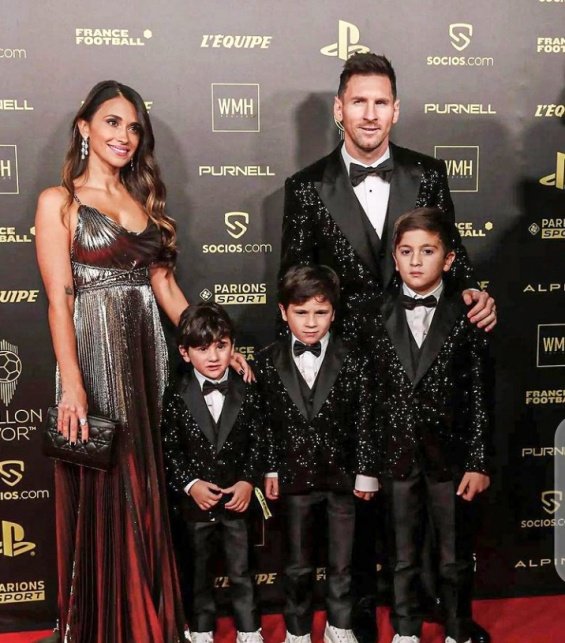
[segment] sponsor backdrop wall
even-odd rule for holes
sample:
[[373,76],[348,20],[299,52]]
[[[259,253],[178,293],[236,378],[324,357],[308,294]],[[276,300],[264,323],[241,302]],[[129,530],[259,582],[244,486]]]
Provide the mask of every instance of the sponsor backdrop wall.
[[[500,319],[496,334],[497,370],[497,474],[487,503],[483,542],[477,553],[477,589],[480,596],[510,596],[562,592],[565,547],[554,549],[555,535],[563,529],[564,489],[554,482],[554,471],[565,462],[565,438],[553,439],[565,413],[565,273],[564,269],[565,209],[565,4],[564,0],[456,1],[427,0],[296,1],[193,0],[97,2],[3,0],[0,39],[0,629],[30,626],[54,620],[56,596],[52,465],[40,456],[40,430],[47,406],[54,401],[54,362],[46,319],[46,302],[35,261],[33,217],[38,192],[58,182],[71,120],[90,87],[99,80],[113,78],[137,88],[147,102],[156,133],[158,158],[169,190],[168,211],[178,222],[181,251],[178,276],[191,301],[214,300],[227,306],[239,326],[239,349],[252,361],[257,350],[272,340],[284,178],[330,151],[339,139],[332,118],[332,100],[343,61],[354,51],[372,50],[389,55],[398,73],[401,114],[394,141],[446,160],[460,230],[483,285],[496,297]],[[258,584],[266,601],[279,597],[277,523],[257,523]]]

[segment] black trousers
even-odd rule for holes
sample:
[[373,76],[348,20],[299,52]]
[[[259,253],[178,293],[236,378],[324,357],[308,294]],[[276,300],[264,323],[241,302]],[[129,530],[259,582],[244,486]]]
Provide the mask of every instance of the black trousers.
[[460,479],[439,482],[429,478],[419,467],[415,467],[407,479],[387,481],[385,485],[391,531],[393,578],[393,597],[392,624],[398,634],[406,636],[420,635],[423,620],[421,584],[422,560],[426,532],[431,522],[437,554],[437,588],[444,608],[446,634],[458,642],[470,639],[472,619],[471,607],[474,566],[473,552],[477,523],[477,501],[468,502],[455,495]]
[[190,590],[190,597],[188,613],[190,629],[196,632],[206,632],[215,630],[216,610],[214,594],[215,565],[220,539],[224,552],[224,558],[230,585],[230,595],[234,619],[238,632],[255,632],[260,626],[260,620],[255,602],[253,581],[249,569],[249,542],[247,521],[243,518],[230,519],[220,513],[214,522],[185,522],[188,536],[191,572],[189,580]]
[[328,542],[326,607],[329,625],[350,630],[352,605],[351,588],[351,559],[355,520],[354,497],[352,493],[339,493],[328,491],[313,491],[305,494],[290,494],[281,496],[281,506],[284,544],[283,577],[286,598],[284,612],[287,630],[293,635],[302,636],[310,633],[312,625],[312,603],[314,576],[313,552],[314,535],[317,528],[325,528],[314,524],[315,507],[323,502],[327,524]]

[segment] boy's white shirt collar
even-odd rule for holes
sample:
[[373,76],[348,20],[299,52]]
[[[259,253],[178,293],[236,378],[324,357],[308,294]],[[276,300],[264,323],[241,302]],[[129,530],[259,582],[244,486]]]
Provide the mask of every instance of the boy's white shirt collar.
[[411,289],[403,282],[402,290],[405,295],[418,299],[433,295],[438,301],[443,291],[444,287],[443,279],[435,288],[430,291],[426,293],[422,294],[417,293]]
[[[328,331],[324,337],[323,337],[319,340],[321,345],[321,352],[320,357],[324,354],[326,349],[329,342],[330,335],[330,331]],[[291,333],[292,341],[292,347],[296,341],[301,341],[296,338],[293,333]]]

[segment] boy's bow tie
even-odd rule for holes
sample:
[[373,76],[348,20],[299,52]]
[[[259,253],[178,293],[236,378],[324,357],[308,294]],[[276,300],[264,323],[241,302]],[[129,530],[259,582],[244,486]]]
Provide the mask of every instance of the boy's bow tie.
[[208,395],[214,391],[219,391],[222,395],[226,395],[228,391],[228,387],[229,385],[227,380],[219,383],[215,383],[208,380],[205,380],[202,387],[202,391],[204,396]]
[[321,342],[317,342],[311,345],[307,345],[299,341],[295,341],[293,347],[293,353],[297,358],[304,353],[309,351],[317,357],[319,357],[321,353]]
[[419,306],[424,306],[428,308],[432,308],[437,306],[437,300],[435,296],[431,295],[424,298],[417,299],[413,297],[403,294],[400,299],[400,301],[403,307],[408,310],[412,310]]

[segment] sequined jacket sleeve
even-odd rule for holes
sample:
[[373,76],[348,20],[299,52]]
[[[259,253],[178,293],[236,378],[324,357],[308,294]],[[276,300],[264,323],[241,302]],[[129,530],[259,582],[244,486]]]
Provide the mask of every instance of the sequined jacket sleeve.
[[376,376],[373,360],[369,359],[366,355],[360,355],[354,360],[355,366],[352,375],[356,390],[355,399],[351,408],[355,409],[356,443],[355,457],[356,463],[355,473],[368,476],[377,477],[380,468],[379,455],[382,440],[380,435],[383,429],[379,414],[382,387],[380,381]]
[[182,415],[186,410],[185,404],[170,385],[165,391],[163,399],[163,405],[161,427],[161,434],[166,475],[169,488],[175,493],[183,495],[187,484],[197,477],[196,473],[185,453],[181,441],[181,434],[183,430],[183,424]]

